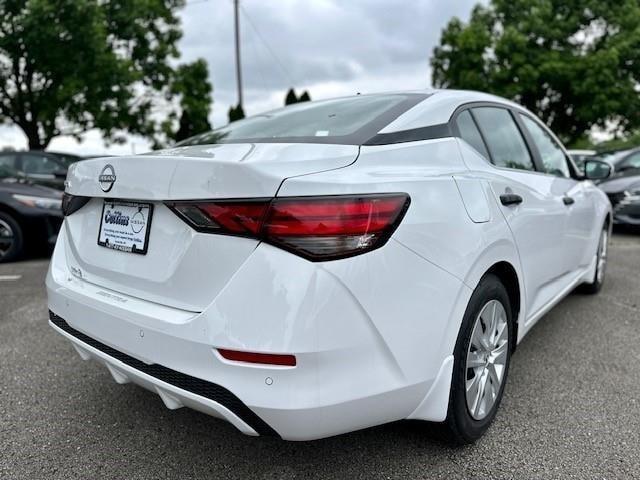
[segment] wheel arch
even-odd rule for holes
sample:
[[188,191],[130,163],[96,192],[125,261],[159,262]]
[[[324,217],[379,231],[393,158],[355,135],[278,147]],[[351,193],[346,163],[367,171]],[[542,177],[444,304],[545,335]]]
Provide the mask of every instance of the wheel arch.
[[516,341],[512,341],[512,351],[514,351],[516,346],[518,335],[518,330],[522,301],[522,297],[518,275],[513,265],[506,261],[500,261],[490,267],[485,274],[494,274],[501,282],[507,291],[510,302],[512,316],[515,320],[513,327],[514,327],[513,337]]
[[513,348],[520,341],[519,326],[523,324],[526,317],[526,295],[524,283],[524,275],[521,269],[518,253],[515,244],[504,238],[489,246],[470,269],[464,281],[467,286],[475,290],[482,279],[488,274],[493,274],[498,277],[505,287],[510,299],[510,305],[514,322],[514,337]]
[[23,226],[24,220],[22,216],[14,209],[8,205],[0,202],[0,211],[9,215],[17,222],[22,226]]
[[11,206],[5,203],[0,202],[0,212],[7,214],[16,222],[21,229],[24,237],[32,230],[32,221],[27,217]]

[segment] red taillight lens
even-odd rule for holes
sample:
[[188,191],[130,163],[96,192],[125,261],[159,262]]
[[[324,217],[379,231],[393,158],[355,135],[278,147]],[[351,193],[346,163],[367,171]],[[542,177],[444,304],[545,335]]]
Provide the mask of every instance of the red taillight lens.
[[378,248],[384,244],[396,228],[409,203],[409,197],[405,194],[386,195],[340,196],[330,197],[286,198],[275,198],[263,225],[263,234],[268,242],[298,254],[308,259],[317,261],[342,258]]
[[210,232],[246,236],[259,239],[314,261],[321,261],[342,258],[370,251],[385,244],[401,220],[409,205],[409,196],[403,193],[395,194],[384,194],[345,196],[299,197],[292,198],[284,197],[266,200],[195,202],[176,202],[168,205],[197,230]]
[[200,231],[247,236],[259,236],[262,222],[271,200],[251,200],[249,201],[192,202],[180,202],[169,206],[195,228]]

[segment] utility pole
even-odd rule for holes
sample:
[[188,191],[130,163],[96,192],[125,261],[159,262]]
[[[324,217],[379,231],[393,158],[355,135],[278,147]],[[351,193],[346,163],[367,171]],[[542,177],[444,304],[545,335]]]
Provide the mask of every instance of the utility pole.
[[236,67],[237,86],[238,92],[238,104],[241,108],[243,104],[242,85],[241,68],[240,45],[239,18],[239,0],[234,0],[235,26],[235,45]]

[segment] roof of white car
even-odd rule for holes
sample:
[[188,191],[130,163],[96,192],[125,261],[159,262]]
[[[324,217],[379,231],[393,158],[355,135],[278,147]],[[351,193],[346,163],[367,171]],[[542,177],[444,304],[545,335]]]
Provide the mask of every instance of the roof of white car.
[[456,109],[464,104],[474,102],[490,102],[499,103],[526,111],[525,107],[501,97],[481,92],[466,90],[434,89],[417,91],[414,93],[424,93],[429,95],[425,100],[419,103],[401,115],[382,129],[379,133],[388,133],[447,123]]

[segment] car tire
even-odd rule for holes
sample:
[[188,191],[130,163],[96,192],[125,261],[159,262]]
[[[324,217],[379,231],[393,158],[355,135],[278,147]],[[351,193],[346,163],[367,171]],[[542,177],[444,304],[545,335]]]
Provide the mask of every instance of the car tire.
[[17,221],[12,216],[7,213],[0,211],[0,263],[12,261],[18,258],[23,253],[24,239],[22,229]]
[[609,233],[609,227],[607,223],[605,223],[602,228],[598,244],[596,256],[596,267],[592,281],[584,283],[580,286],[579,291],[586,294],[597,294],[601,289],[604,283],[606,270],[608,249]]
[[[482,279],[472,295],[464,315],[454,352],[454,365],[447,418],[445,422],[449,439],[456,444],[466,444],[473,443],[485,433],[494,419],[502,398],[508,373],[514,338],[513,320],[508,293],[498,277],[492,274],[487,274]],[[500,366],[495,354],[500,350]],[[502,330],[498,331],[498,323]]]

